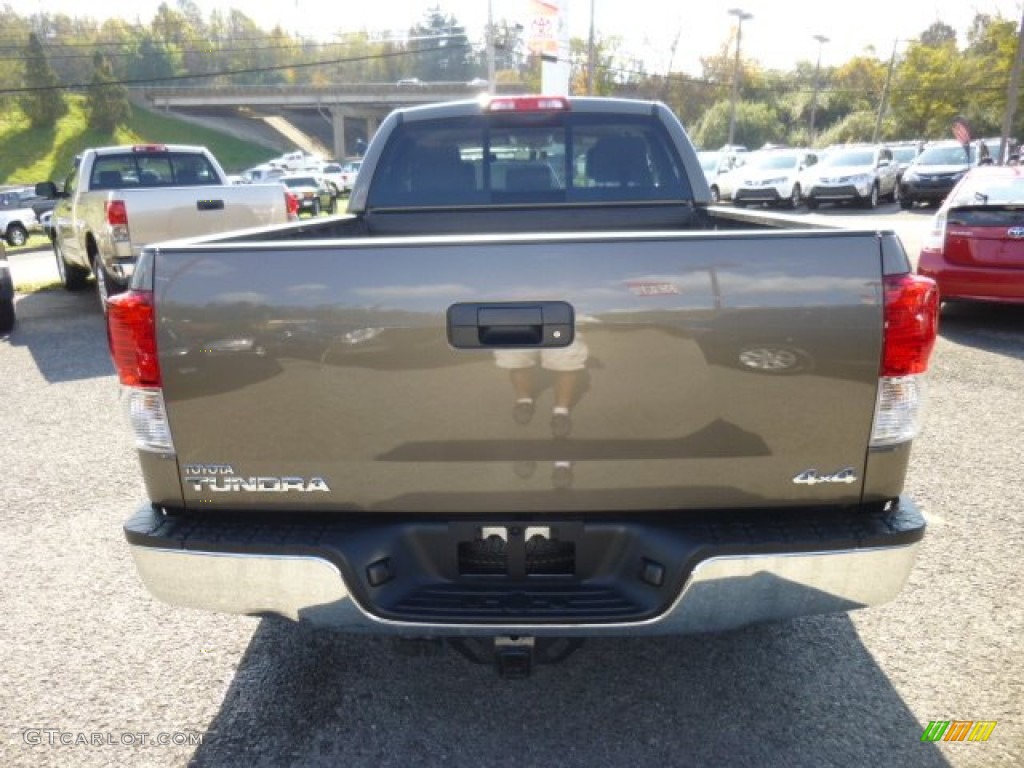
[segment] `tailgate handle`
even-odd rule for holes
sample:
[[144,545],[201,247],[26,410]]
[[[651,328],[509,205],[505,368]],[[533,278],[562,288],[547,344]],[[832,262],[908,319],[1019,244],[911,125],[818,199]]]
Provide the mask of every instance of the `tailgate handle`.
[[197,201],[197,209],[201,211],[218,210],[224,210],[225,205],[223,200],[215,199],[202,199]]
[[447,329],[449,342],[456,348],[529,348],[566,347],[572,343],[574,336],[574,311],[571,305],[565,302],[533,302],[529,303],[460,303],[450,306],[447,313]]

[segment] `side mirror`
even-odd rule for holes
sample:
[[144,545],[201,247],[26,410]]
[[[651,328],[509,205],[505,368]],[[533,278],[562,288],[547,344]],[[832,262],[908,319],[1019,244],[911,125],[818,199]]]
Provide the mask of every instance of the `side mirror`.
[[34,190],[36,196],[48,199],[56,199],[62,195],[54,182],[50,181],[36,183]]

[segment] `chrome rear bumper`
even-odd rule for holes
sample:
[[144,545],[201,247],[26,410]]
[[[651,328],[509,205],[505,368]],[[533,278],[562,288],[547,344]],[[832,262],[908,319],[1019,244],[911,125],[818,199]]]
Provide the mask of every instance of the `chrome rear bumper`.
[[699,561],[691,570],[675,598],[657,615],[634,621],[590,623],[572,621],[528,623],[402,621],[377,615],[357,600],[338,567],[326,557],[315,556],[194,551],[132,544],[131,550],[142,582],[155,597],[173,605],[247,615],[274,615],[355,632],[425,636],[494,636],[516,634],[536,636],[595,636],[680,634],[726,630],[750,624],[813,614],[841,612],[888,602],[901,591],[913,566],[919,544],[919,540],[883,547],[715,556]]

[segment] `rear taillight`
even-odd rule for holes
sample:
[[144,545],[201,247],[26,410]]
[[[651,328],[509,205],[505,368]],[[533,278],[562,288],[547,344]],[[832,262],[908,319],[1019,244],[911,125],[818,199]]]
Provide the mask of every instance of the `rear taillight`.
[[120,200],[111,200],[106,202],[105,207],[106,218],[109,225],[114,226],[126,226],[128,222],[126,206],[124,201]]
[[900,376],[925,372],[937,336],[938,310],[939,303],[937,286],[932,279],[912,274],[902,274],[886,277],[883,282],[884,296],[884,340],[881,373],[883,377]]
[[298,197],[293,193],[287,190],[285,193],[286,206],[287,214],[289,219],[298,219],[299,203]]
[[933,218],[928,232],[922,244],[922,249],[942,252],[944,248],[946,235],[947,215],[945,212],[939,212]]
[[105,203],[105,211],[107,223],[110,226],[112,239],[116,241],[128,241],[130,237],[128,226],[128,218],[126,206],[124,200],[110,200]]
[[111,356],[121,384],[125,387],[126,405],[137,447],[143,450],[165,453],[174,451],[161,388],[162,380],[157,348],[153,292],[130,290],[109,298],[107,308],[107,329]]
[[878,392],[871,441],[872,447],[890,446],[912,440],[919,431],[921,407],[923,402],[923,379],[937,335],[939,301],[937,288],[933,280],[912,273],[884,277],[884,335]]
[[152,293],[148,291],[137,291],[131,290],[111,297],[108,301],[107,325],[109,346],[114,365],[122,385],[133,387],[161,387],[161,377],[157,351]]

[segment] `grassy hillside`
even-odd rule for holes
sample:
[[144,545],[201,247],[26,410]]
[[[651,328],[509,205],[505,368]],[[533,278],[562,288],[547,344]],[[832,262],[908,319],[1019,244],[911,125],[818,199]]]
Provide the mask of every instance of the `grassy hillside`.
[[84,110],[84,97],[68,96],[69,113],[52,128],[32,129],[19,109],[0,111],[0,184],[32,184],[42,180],[62,180],[71,169],[74,156],[89,147],[121,144],[160,143],[200,144],[208,147],[227,171],[236,171],[263,162],[274,155],[271,150],[188,123],[135,107],[127,125],[119,127],[112,135],[89,130]]

